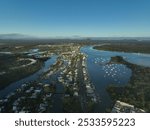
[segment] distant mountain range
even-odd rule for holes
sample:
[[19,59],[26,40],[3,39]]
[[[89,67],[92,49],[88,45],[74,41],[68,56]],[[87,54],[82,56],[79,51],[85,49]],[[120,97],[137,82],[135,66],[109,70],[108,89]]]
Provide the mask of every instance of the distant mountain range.
[[5,39],[15,39],[13,40],[18,39],[34,39],[36,37],[32,37],[28,35],[26,35],[15,33],[11,33],[13,34],[0,34],[0,39],[4,40]]
[[29,35],[25,35],[17,33],[12,33],[10,34],[0,34],[0,40],[12,40],[10,39],[15,40],[19,40],[17,39],[22,40],[26,40],[30,39],[28,40],[35,39],[70,39],[85,40],[133,40],[144,41],[142,40],[150,41],[150,37],[81,37],[77,35],[70,37],[47,37],[43,38],[30,36]]
[[98,40],[131,40],[144,41],[150,41],[150,37],[91,37],[91,39]]

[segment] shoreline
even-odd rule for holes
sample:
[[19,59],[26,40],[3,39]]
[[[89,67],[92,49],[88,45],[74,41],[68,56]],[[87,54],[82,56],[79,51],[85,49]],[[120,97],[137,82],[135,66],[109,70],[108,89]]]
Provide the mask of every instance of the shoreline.
[[93,45],[93,49],[99,50],[110,51],[122,52],[131,53],[137,53],[146,54],[150,54],[150,45],[142,45],[136,44],[138,45],[134,45],[130,44],[132,45],[119,44],[115,45],[117,44],[112,45],[114,44],[106,44],[108,45],[96,46],[98,45],[94,46]]
[[119,100],[132,104],[137,107],[146,110],[148,112],[150,112],[150,106],[148,105],[146,105],[150,103],[148,95],[148,93],[150,90],[149,86],[150,82],[147,78],[150,72],[150,67],[145,67],[130,63],[126,61],[120,56],[115,56],[117,57],[112,57],[110,62],[113,63],[123,64],[125,65],[132,70],[132,75],[128,84],[124,86],[126,87],[120,87],[116,85],[109,85],[107,88],[107,90],[110,96],[114,102],[117,100]]

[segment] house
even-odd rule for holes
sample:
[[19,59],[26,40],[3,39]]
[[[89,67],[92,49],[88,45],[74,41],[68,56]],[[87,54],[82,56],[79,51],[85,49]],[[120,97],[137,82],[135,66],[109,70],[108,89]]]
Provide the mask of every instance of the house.
[[78,92],[76,90],[74,93],[74,96],[78,97]]
[[141,109],[133,107],[135,106],[124,102],[122,102],[118,100],[118,102],[117,100],[113,108],[112,109],[112,113],[144,113],[145,111]]

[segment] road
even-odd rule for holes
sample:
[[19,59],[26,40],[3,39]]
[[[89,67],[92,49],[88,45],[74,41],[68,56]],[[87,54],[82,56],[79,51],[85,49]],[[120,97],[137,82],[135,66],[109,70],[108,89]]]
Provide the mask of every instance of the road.
[[83,81],[84,81],[84,77],[82,67],[82,59],[83,61],[82,57],[81,57],[77,64],[78,70],[78,81],[79,91],[81,106],[82,110],[85,114],[87,111],[87,103],[86,94],[86,90],[85,85]]

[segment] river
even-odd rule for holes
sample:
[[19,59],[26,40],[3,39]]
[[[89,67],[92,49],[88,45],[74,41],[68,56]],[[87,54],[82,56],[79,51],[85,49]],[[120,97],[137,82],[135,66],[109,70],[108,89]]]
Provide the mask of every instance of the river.
[[149,66],[150,68],[150,55],[148,54],[132,53],[116,52],[108,51],[104,51],[93,49],[93,46],[85,46],[81,48],[81,52],[86,54],[88,56],[87,61],[87,67],[89,74],[91,80],[95,87],[97,92],[99,95],[101,99],[101,100],[100,104],[96,107],[95,112],[105,112],[108,107],[109,109],[112,104],[112,101],[108,94],[106,90],[106,87],[111,84],[114,84],[122,87],[126,85],[130,79],[130,78],[132,74],[132,70],[128,68],[124,65],[120,64],[107,64],[113,56],[121,56],[126,60],[129,62],[139,65],[145,66]]
[[51,65],[55,63],[57,58],[56,54],[55,56],[54,54],[52,57],[51,55],[51,59],[50,57],[46,62],[45,60],[44,64],[40,70],[35,73],[31,75],[16,82],[12,83],[6,87],[4,89],[0,90],[0,98],[3,98],[9,94],[14,91],[18,88],[22,86],[21,85],[27,82],[33,81],[39,78],[39,77],[42,73],[47,71]]
[[[131,53],[118,52],[106,51],[102,51],[94,49],[93,50],[93,46],[83,46],[80,51],[88,56],[87,61],[87,68],[90,78],[96,89],[96,92],[99,94],[101,102],[96,106],[95,111],[96,112],[105,112],[108,107],[109,109],[112,104],[112,101],[108,94],[106,90],[106,87],[110,84],[114,84],[123,87],[128,83],[132,74],[132,70],[121,64],[107,64],[113,56],[121,56],[126,60],[129,62],[139,65],[146,66],[150,67],[150,56],[149,54]],[[40,70],[33,74],[29,76],[11,84],[4,89],[0,91],[0,97],[2,98],[6,96],[17,89],[18,88],[24,83],[32,81],[37,80],[42,73],[47,71],[51,65],[55,63],[57,59],[57,55],[53,55],[51,58],[46,61],[45,61],[43,66]],[[61,84],[57,84],[58,86],[57,93],[54,97],[55,102],[54,103],[53,112],[62,112],[62,102],[61,97],[62,99],[62,94],[58,94],[63,91],[63,87]],[[56,73],[52,78],[51,76],[51,80],[56,79],[60,73]],[[49,81],[50,80],[46,80],[42,82],[44,82],[48,83]]]

